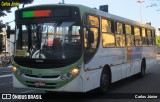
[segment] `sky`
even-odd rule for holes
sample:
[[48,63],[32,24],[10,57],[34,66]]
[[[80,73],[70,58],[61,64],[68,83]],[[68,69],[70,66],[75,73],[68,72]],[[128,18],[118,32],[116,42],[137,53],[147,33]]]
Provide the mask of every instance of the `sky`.
[[[151,22],[152,26],[156,28],[160,27],[160,11],[157,11],[160,7],[146,7],[154,3],[160,5],[160,1],[158,0],[143,0],[144,2],[140,4],[136,1],[138,0],[65,0],[65,3],[68,4],[80,4],[93,8],[97,7],[96,8],[98,9],[100,5],[109,5],[109,13],[126,18],[136,21],[137,21],[141,22],[141,18],[142,17],[142,22],[142,23]],[[25,6],[25,7],[37,5],[44,4],[56,4],[60,2],[62,2],[62,0],[33,0],[35,1],[31,4]],[[11,9],[12,11],[12,13],[8,13],[7,16],[3,17],[0,18],[1,21],[2,19],[4,23],[7,22],[13,21],[15,19],[14,15],[14,11],[17,9],[16,7]],[[14,28],[14,22],[13,22],[9,24]],[[140,11],[141,11],[141,15],[143,15],[141,16],[140,17]],[[141,5],[141,10],[140,9],[140,5]]]

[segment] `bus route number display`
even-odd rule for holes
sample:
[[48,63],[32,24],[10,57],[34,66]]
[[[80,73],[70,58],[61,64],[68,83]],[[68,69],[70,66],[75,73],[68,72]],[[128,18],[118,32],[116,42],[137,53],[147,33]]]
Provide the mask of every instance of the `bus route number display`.
[[24,18],[31,18],[46,17],[65,17],[70,16],[70,9],[68,8],[58,8],[51,10],[52,9],[38,10],[31,10],[23,11],[21,15],[23,19]]

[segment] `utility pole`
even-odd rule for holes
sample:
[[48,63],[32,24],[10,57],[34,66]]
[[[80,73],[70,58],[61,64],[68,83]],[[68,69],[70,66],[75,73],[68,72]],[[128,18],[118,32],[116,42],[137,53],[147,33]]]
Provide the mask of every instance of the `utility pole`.
[[5,60],[6,62],[6,58],[7,48],[7,34],[8,32],[7,31],[9,23],[7,21],[6,23],[7,27],[5,37]]
[[137,1],[140,5],[140,14],[141,24],[142,22],[142,14],[141,7],[141,3],[146,2],[143,0],[139,0]]
[[66,3],[64,2],[66,1],[62,0],[62,4]]
[[6,42],[7,38],[5,33],[4,37],[5,39],[4,44],[5,42],[5,57],[6,59],[6,54],[7,44],[7,40]]

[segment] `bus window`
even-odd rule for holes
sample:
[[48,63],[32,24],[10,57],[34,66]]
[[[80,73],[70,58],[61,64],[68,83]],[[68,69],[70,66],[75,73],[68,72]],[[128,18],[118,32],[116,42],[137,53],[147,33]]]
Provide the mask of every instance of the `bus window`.
[[112,33],[111,32],[111,21],[104,19],[102,19],[102,32]]
[[138,46],[142,45],[142,39],[140,35],[140,28],[136,27],[134,27],[134,31],[135,39],[135,45]]
[[142,44],[143,46],[147,46],[148,44],[147,43],[147,39],[146,32],[145,28],[142,28]]
[[142,37],[142,44],[143,46],[147,46],[148,45],[147,41],[147,37]]
[[22,25],[22,42],[23,42],[22,46],[22,50],[24,50],[28,51],[28,28],[27,30],[28,26],[29,25],[25,26],[27,25]]
[[84,33],[84,47],[87,48],[88,44],[87,45],[88,41],[87,43],[88,35],[88,30],[87,32],[86,28],[83,29]]
[[146,37],[146,33],[145,28],[142,28],[142,37]]
[[155,32],[156,31],[152,30],[152,44],[155,45],[156,44],[155,41]]
[[147,29],[147,35],[148,41],[148,45],[152,45],[151,32],[151,30]]
[[89,21],[89,25],[92,26],[99,27],[99,22],[98,17],[93,16],[89,15],[88,17]]
[[[84,44],[85,48],[89,47],[93,49],[96,49],[98,45],[98,36],[99,36],[98,32],[99,22],[98,17],[89,15],[89,17],[88,18],[90,23],[89,24],[90,26],[86,28],[84,28],[84,35],[85,33],[84,38]],[[89,44],[88,39],[88,33],[92,31],[94,35],[94,43]],[[96,23],[93,23],[94,22]]]
[[92,43],[92,46],[91,44],[92,48],[95,48],[93,49],[97,48],[98,40],[98,28],[90,28],[91,31],[93,31],[94,37],[94,43]]
[[125,46],[125,36],[121,34],[116,34],[116,46],[119,46],[117,47],[121,46]]
[[127,35],[126,38],[127,43],[126,41],[127,45],[128,46],[134,46],[134,36],[132,35]]
[[147,30],[147,36],[150,37],[151,37],[151,30]]
[[[84,58],[84,62],[87,63],[88,63],[88,62],[94,55],[95,54],[99,44],[100,35],[99,32],[99,19],[98,17],[89,15],[88,19],[89,25],[90,26],[85,27],[84,30],[84,45],[85,49],[84,56],[85,56]],[[92,42],[89,41],[92,36],[94,41]]]
[[155,32],[156,31],[152,30],[152,37],[155,38]]
[[131,35],[131,26],[129,25],[125,25],[126,34]]
[[135,45],[137,46],[141,46],[142,44],[142,40],[141,36],[135,36]]
[[114,47],[115,45],[115,38],[113,34],[103,33],[102,36],[102,43],[103,47]]
[[140,29],[138,27],[134,27],[134,35],[136,35],[140,36]]
[[123,34],[123,28],[122,24],[123,23],[117,22],[117,33],[119,34]]

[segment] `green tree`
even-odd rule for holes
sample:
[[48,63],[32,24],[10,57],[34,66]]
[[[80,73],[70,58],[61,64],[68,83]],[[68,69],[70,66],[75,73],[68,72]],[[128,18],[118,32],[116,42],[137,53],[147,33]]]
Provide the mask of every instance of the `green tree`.
[[[17,9],[21,8],[19,7],[22,6],[23,9],[26,4],[30,4],[35,0],[0,0],[0,17],[3,17],[7,15],[7,13],[11,13],[11,8],[15,7],[13,6],[5,6],[1,4],[8,2],[7,3],[13,4],[12,3],[12,2],[16,2],[20,4],[20,5],[14,6],[18,8]],[[4,36],[0,35],[0,54],[2,51],[3,46],[2,48],[3,45],[3,37]],[[5,28],[6,27],[6,23],[5,25],[1,19],[0,22],[0,34],[2,32],[2,28]]]
[[5,26],[5,23],[4,25],[2,20],[0,20],[0,32],[2,32],[2,28],[6,27]]
[[[2,16],[6,16],[7,14],[5,13],[10,13],[11,12],[11,8],[13,7],[17,7],[19,10],[20,6],[21,5],[22,5],[22,7],[23,9],[26,4],[30,4],[35,0],[0,0],[0,18]],[[20,5],[13,6],[5,6],[1,4],[7,3],[5,2],[12,4],[12,2],[17,3],[19,3]]]
[[[0,0],[0,17],[6,16],[8,14],[6,13],[11,13],[11,8],[15,7],[13,6],[5,6],[1,5],[4,4],[6,2],[12,4],[12,2],[16,2],[20,4],[20,5],[14,6],[17,7],[19,9],[21,5],[22,7],[23,9],[26,4],[30,4],[35,0]],[[6,25],[2,22],[4,21],[0,21],[0,32],[2,32],[2,27],[3,29]]]
[[156,43],[160,48],[160,36],[157,36],[156,39]]
[[3,46],[3,36],[4,35],[0,34],[0,53],[1,53],[3,49],[2,50]]
[[160,11],[160,4],[159,6],[160,0],[147,0],[150,1],[150,5],[146,6],[146,8],[153,8],[151,7],[157,8],[157,11]]

